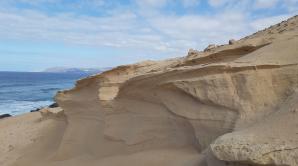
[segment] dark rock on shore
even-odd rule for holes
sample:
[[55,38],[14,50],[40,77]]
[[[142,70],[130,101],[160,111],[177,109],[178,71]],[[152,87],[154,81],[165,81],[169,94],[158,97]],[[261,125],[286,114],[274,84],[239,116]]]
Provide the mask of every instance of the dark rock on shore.
[[0,119],[2,119],[7,118],[13,116],[9,114],[2,114],[1,116],[0,114]]
[[48,106],[50,108],[54,108],[59,107],[58,103],[54,103]]
[[41,110],[43,108],[36,108],[36,109],[29,111],[32,112],[37,112]]
[[[49,104],[48,108],[55,108],[59,107],[58,103],[54,103],[50,105]],[[43,109],[44,108],[37,108],[30,111],[31,112],[37,112]]]

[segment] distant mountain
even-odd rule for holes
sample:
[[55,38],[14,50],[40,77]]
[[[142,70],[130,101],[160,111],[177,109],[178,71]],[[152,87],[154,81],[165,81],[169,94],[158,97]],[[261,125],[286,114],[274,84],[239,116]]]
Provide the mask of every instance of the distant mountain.
[[93,74],[100,73],[104,71],[111,69],[107,67],[108,68],[73,68],[57,67],[52,67],[54,68],[49,68],[43,71],[43,72],[54,73],[80,73]]

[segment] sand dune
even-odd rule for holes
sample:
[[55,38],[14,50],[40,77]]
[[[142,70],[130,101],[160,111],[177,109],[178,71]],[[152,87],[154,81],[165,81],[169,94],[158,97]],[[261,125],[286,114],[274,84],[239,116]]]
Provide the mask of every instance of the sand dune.
[[0,166],[114,166],[118,165],[129,166],[168,166],[216,166],[233,165],[237,166],[256,165],[289,165],[294,166],[298,165],[298,107],[297,103],[298,73],[298,17],[294,17],[288,20],[242,39],[223,46],[213,46],[203,51],[190,50],[186,57],[160,61],[147,61],[132,65],[120,66],[109,71],[78,81],[75,88],[57,94],[56,100],[61,108],[45,109],[40,113],[31,113],[24,115],[0,120],[0,140],[1,144],[0,153]]

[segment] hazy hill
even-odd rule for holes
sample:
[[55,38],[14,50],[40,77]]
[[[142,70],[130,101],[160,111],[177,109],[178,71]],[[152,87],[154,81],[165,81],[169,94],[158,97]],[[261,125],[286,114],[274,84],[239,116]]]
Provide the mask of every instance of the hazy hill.
[[100,73],[104,71],[111,69],[109,68],[74,68],[58,67],[52,67],[54,68],[49,68],[43,71],[43,72],[54,73],[82,73],[93,74]]

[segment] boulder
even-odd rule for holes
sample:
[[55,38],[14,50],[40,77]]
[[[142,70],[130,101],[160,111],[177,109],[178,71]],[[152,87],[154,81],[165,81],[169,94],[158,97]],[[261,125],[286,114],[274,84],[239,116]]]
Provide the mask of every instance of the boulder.
[[198,51],[194,49],[189,49],[188,54],[188,56],[192,56],[198,54]]
[[234,39],[230,39],[229,41],[229,45],[232,45],[236,43],[236,40]]
[[211,51],[211,50],[216,48],[217,46],[215,44],[212,44],[208,45],[208,47],[204,49],[204,52]]
[[41,110],[41,108],[37,108],[30,111],[31,112],[37,112]]
[[0,114],[0,119],[4,119],[5,118],[13,116],[9,114],[2,114],[1,116]]
[[41,110],[40,111],[41,114],[43,118],[57,118],[64,117],[65,113],[64,115],[64,110],[59,107],[55,108],[45,108]]
[[48,106],[50,108],[54,108],[59,107],[58,102],[57,104],[56,102]]

